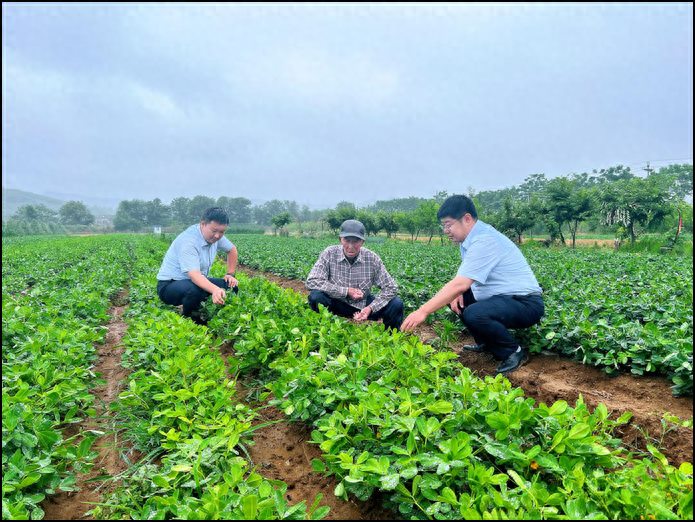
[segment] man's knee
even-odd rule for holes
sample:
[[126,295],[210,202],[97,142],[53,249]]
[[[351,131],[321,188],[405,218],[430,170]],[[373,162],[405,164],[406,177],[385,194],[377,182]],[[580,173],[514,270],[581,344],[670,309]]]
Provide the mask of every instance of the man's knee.
[[396,296],[387,304],[387,308],[388,312],[392,315],[403,315],[404,307],[403,302],[400,297]]
[[398,297],[394,297],[384,308],[381,314],[376,314],[382,319],[385,326],[392,329],[399,330],[404,317],[404,305],[402,300]]
[[481,308],[473,305],[469,305],[464,308],[462,312],[459,316],[463,322],[467,327],[473,326],[474,327],[487,319],[483,313]]
[[324,292],[317,290],[312,290],[308,297],[308,301],[310,306],[313,311],[318,311],[318,306],[319,304],[329,307],[331,303],[331,298]]

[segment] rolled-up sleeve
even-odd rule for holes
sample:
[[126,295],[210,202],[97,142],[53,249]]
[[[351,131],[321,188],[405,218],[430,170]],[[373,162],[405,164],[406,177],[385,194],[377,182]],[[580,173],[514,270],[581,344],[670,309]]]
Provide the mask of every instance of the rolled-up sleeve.
[[330,281],[330,251],[327,249],[322,252],[317,261],[312,268],[308,276],[305,284],[308,290],[318,290],[327,293],[330,297],[343,299],[347,297],[348,291],[348,287],[338,285]]

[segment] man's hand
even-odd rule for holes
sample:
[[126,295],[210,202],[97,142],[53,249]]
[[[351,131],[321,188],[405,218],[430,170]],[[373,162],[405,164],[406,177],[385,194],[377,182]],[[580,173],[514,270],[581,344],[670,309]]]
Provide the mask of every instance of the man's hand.
[[348,288],[348,293],[347,291],[348,297],[352,300],[359,300],[363,298],[365,293],[361,290],[356,288]]
[[371,307],[367,306],[353,315],[353,319],[359,322],[366,320],[367,320],[372,311]]
[[458,315],[460,315],[464,308],[464,302],[463,295],[459,295],[457,298],[452,301],[449,305],[452,311]]
[[238,280],[233,276],[229,274],[226,274],[223,279],[227,283],[230,288],[238,286]]
[[222,305],[225,303],[226,293],[224,289],[219,287],[217,287],[212,293],[212,299],[213,303],[218,305]]
[[424,322],[428,315],[427,313],[423,312],[418,309],[410,314],[403,322],[401,326],[401,331],[409,331],[413,329],[423,322]]

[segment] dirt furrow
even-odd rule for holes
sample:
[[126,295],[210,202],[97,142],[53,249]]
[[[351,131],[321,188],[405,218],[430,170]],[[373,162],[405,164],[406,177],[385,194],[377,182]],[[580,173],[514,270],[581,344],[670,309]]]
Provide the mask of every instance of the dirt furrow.
[[[633,419],[618,434],[630,448],[644,451],[647,443],[657,444],[672,464],[677,465],[683,462],[692,462],[693,448],[692,429],[678,427],[662,421],[664,414],[669,413],[684,419],[693,419],[693,397],[674,397],[670,388],[671,384],[668,379],[656,376],[646,376],[636,377],[629,374],[610,376],[598,368],[587,366],[552,353],[532,354],[530,362],[507,376],[511,383],[523,389],[528,397],[549,404],[561,399],[573,406],[581,393],[585,403],[593,409],[600,403],[604,403],[615,419],[628,410],[633,413]],[[489,355],[466,351],[461,347],[473,340],[462,334],[451,348],[458,353],[460,362],[481,377],[494,374],[498,363]],[[305,295],[309,294],[303,281],[293,280],[241,266],[241,270],[251,276],[261,276],[285,288],[290,288]],[[414,331],[423,342],[431,342],[437,335],[431,326],[423,325]]]
[[96,479],[103,476],[115,477],[127,469],[128,464],[121,456],[119,446],[124,445],[118,439],[109,411],[109,406],[118,396],[122,388],[127,382],[128,371],[120,365],[123,349],[120,343],[128,327],[122,318],[126,306],[119,305],[127,300],[127,292],[123,291],[114,299],[115,305],[108,311],[111,319],[107,326],[108,330],[104,344],[98,347],[98,359],[93,369],[106,381],[103,385],[96,387],[91,391],[96,397],[95,407],[97,416],[85,420],[77,428],[77,433],[91,430],[104,433],[94,444],[93,449],[98,453],[91,472],[77,476],[76,486],[80,489],[74,492],[61,492],[46,499],[42,504],[46,520],[65,520],[86,519],[85,513],[92,508],[113,485]]

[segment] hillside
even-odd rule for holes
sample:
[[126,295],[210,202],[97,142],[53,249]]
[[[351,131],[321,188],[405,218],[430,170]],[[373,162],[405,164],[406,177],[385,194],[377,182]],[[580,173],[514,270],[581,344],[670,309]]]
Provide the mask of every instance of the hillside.
[[[5,220],[11,216],[21,207],[25,205],[37,205],[41,204],[53,210],[58,211],[67,200],[60,199],[46,196],[26,191],[14,189],[6,189],[2,187],[2,219]],[[77,200],[82,201],[95,216],[111,216],[115,214],[115,209],[90,204],[88,198],[77,198]]]

